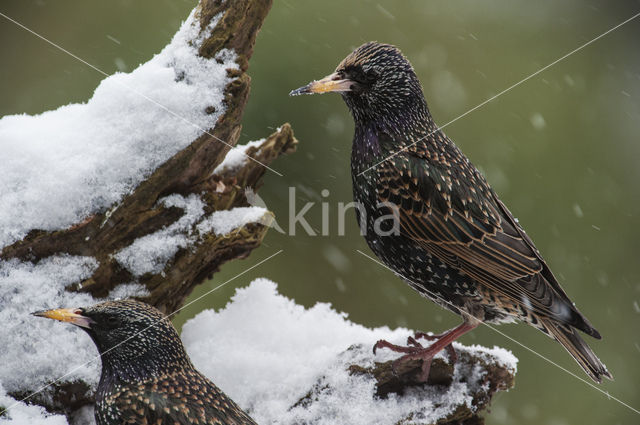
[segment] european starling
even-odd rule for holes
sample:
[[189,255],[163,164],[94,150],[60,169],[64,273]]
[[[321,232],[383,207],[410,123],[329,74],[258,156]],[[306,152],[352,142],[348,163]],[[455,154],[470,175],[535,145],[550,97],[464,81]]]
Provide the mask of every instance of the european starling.
[[443,334],[430,338],[438,340],[426,349],[410,337],[408,347],[401,347],[380,340],[374,348],[386,347],[406,354],[397,360],[423,359],[421,379],[425,381],[434,355],[451,344],[456,339],[482,322],[496,324],[521,320],[535,327],[561,343],[594,381],[601,382],[601,376],[612,378],[608,370],[579,335],[577,329],[600,340],[600,334],[578,310],[561,287],[532,241],[473,164],[435,124],[428,109],[420,83],[410,63],[395,46],[371,42],[359,47],[345,58],[331,75],[293,91],[290,95],[336,92],[341,94],[355,120],[355,133],[352,146],[351,167],[354,199],[361,209],[356,207],[357,218],[370,248],[384,263],[419,293],[464,318],[461,325]]
[[217,387],[209,380],[194,368],[173,325],[162,313],[150,305],[134,300],[104,302],[91,307],[72,309],[60,309],[38,312],[34,315],[71,323],[80,327],[88,333],[98,348],[102,362],[102,372],[96,394],[95,417],[98,425],[134,424],[163,425],[191,424],[210,425],[216,424],[255,425],[254,421]]

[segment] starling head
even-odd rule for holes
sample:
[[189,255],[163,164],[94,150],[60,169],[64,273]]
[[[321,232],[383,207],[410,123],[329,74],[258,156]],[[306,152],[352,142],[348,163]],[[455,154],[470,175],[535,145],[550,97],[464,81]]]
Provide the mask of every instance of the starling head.
[[97,347],[103,361],[103,371],[115,374],[122,380],[128,381],[150,376],[154,376],[191,365],[177,332],[171,323],[160,311],[145,303],[133,300],[107,301],[90,307],[70,309],[59,309],[37,312],[34,315],[71,323],[80,327],[90,335]]
[[291,92],[290,95],[309,94],[332,92],[339,92],[342,96],[353,115],[356,125],[376,124],[384,129],[395,133],[404,131],[419,123],[431,120],[428,111],[420,83],[410,63],[395,46],[373,42],[369,42],[359,47],[346,57],[337,67],[335,72],[320,80],[312,82],[305,86]]
[[147,304],[133,300],[104,302],[87,308],[59,309],[38,312],[34,315],[71,323],[80,327],[90,335],[98,348],[102,361],[102,372],[96,393],[95,416],[97,425],[135,424],[237,424],[256,425],[253,420],[206,377],[193,368],[177,332],[169,320],[158,310]]

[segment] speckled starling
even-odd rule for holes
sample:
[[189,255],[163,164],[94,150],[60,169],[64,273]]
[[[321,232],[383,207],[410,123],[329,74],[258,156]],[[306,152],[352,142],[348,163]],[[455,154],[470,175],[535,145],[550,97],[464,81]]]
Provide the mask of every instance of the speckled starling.
[[60,309],[38,312],[34,315],[71,323],[80,327],[88,333],[98,348],[102,362],[102,372],[96,394],[95,414],[97,425],[136,424],[160,425],[195,424],[203,425],[244,424],[256,424],[253,420],[209,380],[194,368],[173,325],[162,313],[150,305],[132,300],[104,302],[91,307],[71,309]]
[[[600,334],[575,307],[528,236],[482,175],[459,149],[435,124],[427,107],[420,83],[410,63],[395,46],[371,42],[359,47],[345,58],[331,75],[293,91],[291,95],[339,92],[353,115],[355,127],[351,159],[351,167],[354,199],[363,209],[356,209],[359,225],[366,230],[366,241],[374,253],[391,269],[422,295],[463,317],[463,324],[433,339],[438,340],[426,349],[409,337],[410,347],[401,347],[380,340],[374,348],[386,347],[406,354],[398,360],[423,359],[421,379],[426,380],[433,355],[445,348],[449,348],[452,341],[483,322],[493,324],[521,320],[537,328],[562,344],[592,379],[600,383],[602,376],[612,378],[605,366],[578,334],[578,330],[600,340]],[[391,215],[393,219],[387,230],[381,227],[382,219]]]

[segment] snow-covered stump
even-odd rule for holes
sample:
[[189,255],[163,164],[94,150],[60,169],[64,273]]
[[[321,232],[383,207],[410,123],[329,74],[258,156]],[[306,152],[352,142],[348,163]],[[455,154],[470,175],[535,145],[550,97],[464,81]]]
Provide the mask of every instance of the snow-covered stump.
[[399,354],[380,349],[374,356],[372,348],[377,340],[383,339],[402,345],[413,331],[402,328],[392,330],[386,327],[371,329],[349,321],[346,314],[337,312],[327,303],[319,303],[308,309],[279,294],[275,283],[259,278],[246,288],[239,288],[226,307],[218,311],[205,310],[184,325],[182,337],[186,348],[195,366],[213,380],[260,424],[300,425],[369,424],[408,425],[481,424],[484,420],[479,415],[497,391],[506,391],[514,385],[517,360],[508,350],[453,343],[459,359],[453,368],[449,363],[446,352],[438,354],[432,364],[429,382],[425,385],[415,381],[419,360],[393,373],[390,364]]
[[[0,345],[0,408],[56,381],[54,385],[30,397],[27,402],[39,404],[54,412],[67,412],[91,402],[99,374],[96,349],[76,330],[36,320],[28,314],[43,309],[89,305],[107,298],[136,296],[169,313],[179,308],[193,288],[229,260],[247,257],[261,242],[273,216],[264,208],[250,206],[245,193],[257,190],[268,165],[282,154],[293,152],[297,142],[288,123],[263,140],[234,148],[241,133],[241,120],[250,90],[250,78],[246,72],[258,31],[271,6],[271,0],[201,0],[171,41],[160,53],[130,73],[116,73],[104,79],[86,103],[68,105],[35,116],[19,115],[1,117],[2,160],[0,164],[0,312],[4,344]],[[40,410],[19,404],[3,416],[35,414]]]
[[[350,374],[369,376],[376,380],[376,396],[383,398],[409,396],[431,401],[443,400],[436,406],[437,415],[425,415],[420,411],[406,412],[406,417],[398,422],[404,425],[433,425],[482,424],[483,421],[479,415],[489,404],[496,391],[507,391],[515,385],[515,363],[504,359],[499,351],[486,349],[478,346],[468,347],[461,344],[454,344],[458,358],[455,366],[440,358],[436,358],[431,365],[429,377],[426,385],[416,380],[416,376],[421,370],[421,361],[417,360],[398,367],[394,372],[391,360],[365,367],[360,364],[349,365],[348,370]],[[349,351],[353,350],[364,351],[358,356],[363,357],[371,347],[359,345],[350,347]],[[301,402],[312,402],[315,394],[309,394]]]

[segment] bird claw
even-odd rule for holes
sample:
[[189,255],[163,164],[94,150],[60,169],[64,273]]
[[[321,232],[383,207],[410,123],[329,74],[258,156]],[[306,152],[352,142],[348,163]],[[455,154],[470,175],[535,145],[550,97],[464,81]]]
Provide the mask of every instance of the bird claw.
[[423,332],[417,331],[414,335],[415,340],[420,339],[424,339],[429,341],[433,341],[438,339],[442,337],[444,334],[430,334]]
[[[399,353],[403,353],[404,355],[394,360],[392,364],[392,371],[395,376],[399,375],[398,371],[401,365],[409,361],[418,359],[422,360],[421,371],[417,377],[419,382],[426,382],[428,378],[433,357],[437,353],[432,351],[429,347],[426,348],[417,341],[423,339],[430,341],[437,341],[448,333],[432,335],[422,332],[416,332],[414,335],[407,338],[407,346],[400,346],[389,342],[385,340],[379,340],[373,347],[373,353],[376,354],[377,350],[381,348],[386,348]],[[447,352],[451,366],[456,364],[458,357],[451,343],[443,347]]]
[[427,382],[433,357],[425,357],[425,355],[429,356],[433,355],[427,351],[429,349],[421,348],[411,348],[412,352],[404,355],[393,361],[391,368],[394,375],[399,376],[400,375],[398,371],[403,364],[414,360],[422,360],[421,370],[417,377],[417,382]]
[[390,349],[395,352],[406,353],[412,353],[417,349],[414,347],[406,347],[393,344],[385,340],[378,340],[373,347],[373,353],[376,354],[377,349],[384,348]]
[[453,344],[448,344],[445,348],[449,356],[450,363],[453,367],[455,365],[458,359],[458,356],[455,350],[452,345]]
[[[429,334],[419,331],[414,334],[414,337],[408,337],[418,344],[416,340],[420,339],[424,339],[428,341],[435,341],[443,337],[447,333],[437,334]],[[447,351],[450,362],[452,366],[457,362],[458,358],[457,354],[455,350],[452,345],[453,344],[449,344],[443,348]]]
[[407,339],[407,345],[410,345],[417,348],[424,348],[421,344],[417,342],[417,341],[414,337],[410,336]]
[[406,362],[414,360],[422,360],[421,371],[417,377],[418,382],[426,382],[429,374],[430,368],[434,353],[429,352],[429,348],[424,348],[416,339],[410,336],[407,341],[410,346],[400,346],[384,340],[377,341],[373,348],[374,355],[376,353],[377,349],[386,348],[395,352],[404,353],[404,355],[394,360],[391,366],[392,371],[395,376],[399,376],[399,368]]

